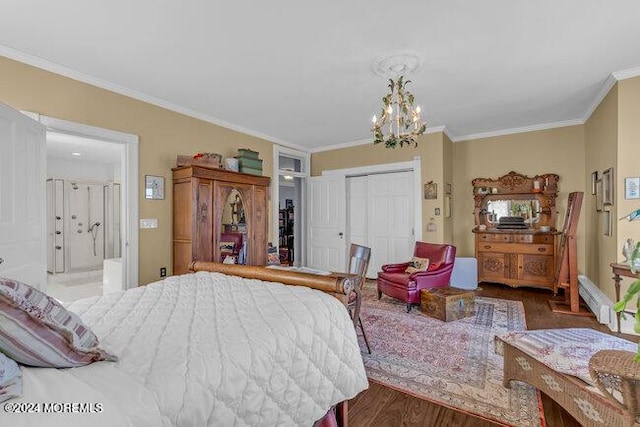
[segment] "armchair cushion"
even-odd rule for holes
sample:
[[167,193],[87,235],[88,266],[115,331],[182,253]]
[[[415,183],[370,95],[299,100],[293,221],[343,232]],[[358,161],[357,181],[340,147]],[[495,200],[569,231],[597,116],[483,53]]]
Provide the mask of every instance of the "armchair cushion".
[[429,258],[423,258],[414,256],[410,262],[409,261],[409,266],[405,269],[405,273],[409,273],[410,274],[421,271],[426,271],[429,267]]

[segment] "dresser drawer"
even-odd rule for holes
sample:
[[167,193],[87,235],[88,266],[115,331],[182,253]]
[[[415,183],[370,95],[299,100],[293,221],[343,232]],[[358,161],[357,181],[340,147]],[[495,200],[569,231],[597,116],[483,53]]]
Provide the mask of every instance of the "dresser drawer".
[[489,242],[504,243],[508,243],[512,242],[512,234],[490,233],[482,233],[478,235],[479,242]]
[[528,244],[506,243],[502,243],[478,242],[477,247],[478,252],[496,252],[515,253],[526,254],[549,255],[553,255],[553,245],[541,244]]

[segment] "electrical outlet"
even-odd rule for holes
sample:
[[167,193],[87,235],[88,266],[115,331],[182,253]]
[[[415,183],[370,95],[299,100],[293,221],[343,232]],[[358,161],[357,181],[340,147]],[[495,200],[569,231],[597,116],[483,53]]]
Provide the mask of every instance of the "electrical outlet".
[[161,269],[160,267],[160,277],[166,277],[167,273],[166,271],[166,267],[162,267]]

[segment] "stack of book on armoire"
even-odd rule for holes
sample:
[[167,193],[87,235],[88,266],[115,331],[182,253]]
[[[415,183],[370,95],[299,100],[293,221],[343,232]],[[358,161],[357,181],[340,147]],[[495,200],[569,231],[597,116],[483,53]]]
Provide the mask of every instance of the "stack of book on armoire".
[[238,149],[238,156],[237,156],[239,168],[239,172],[248,174],[257,175],[262,175],[262,161],[259,157],[259,153],[248,149]]

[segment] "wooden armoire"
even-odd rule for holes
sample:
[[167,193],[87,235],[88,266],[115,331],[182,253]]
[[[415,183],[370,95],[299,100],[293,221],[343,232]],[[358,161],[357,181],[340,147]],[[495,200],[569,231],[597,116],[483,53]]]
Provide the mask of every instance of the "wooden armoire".
[[187,166],[173,168],[173,274],[185,274],[191,261],[220,261],[220,234],[226,231],[223,222],[223,216],[230,195],[239,193],[244,209],[244,224],[242,231],[246,244],[246,264],[255,265],[266,265],[268,226],[268,193],[270,177],[252,175],[201,166]]

